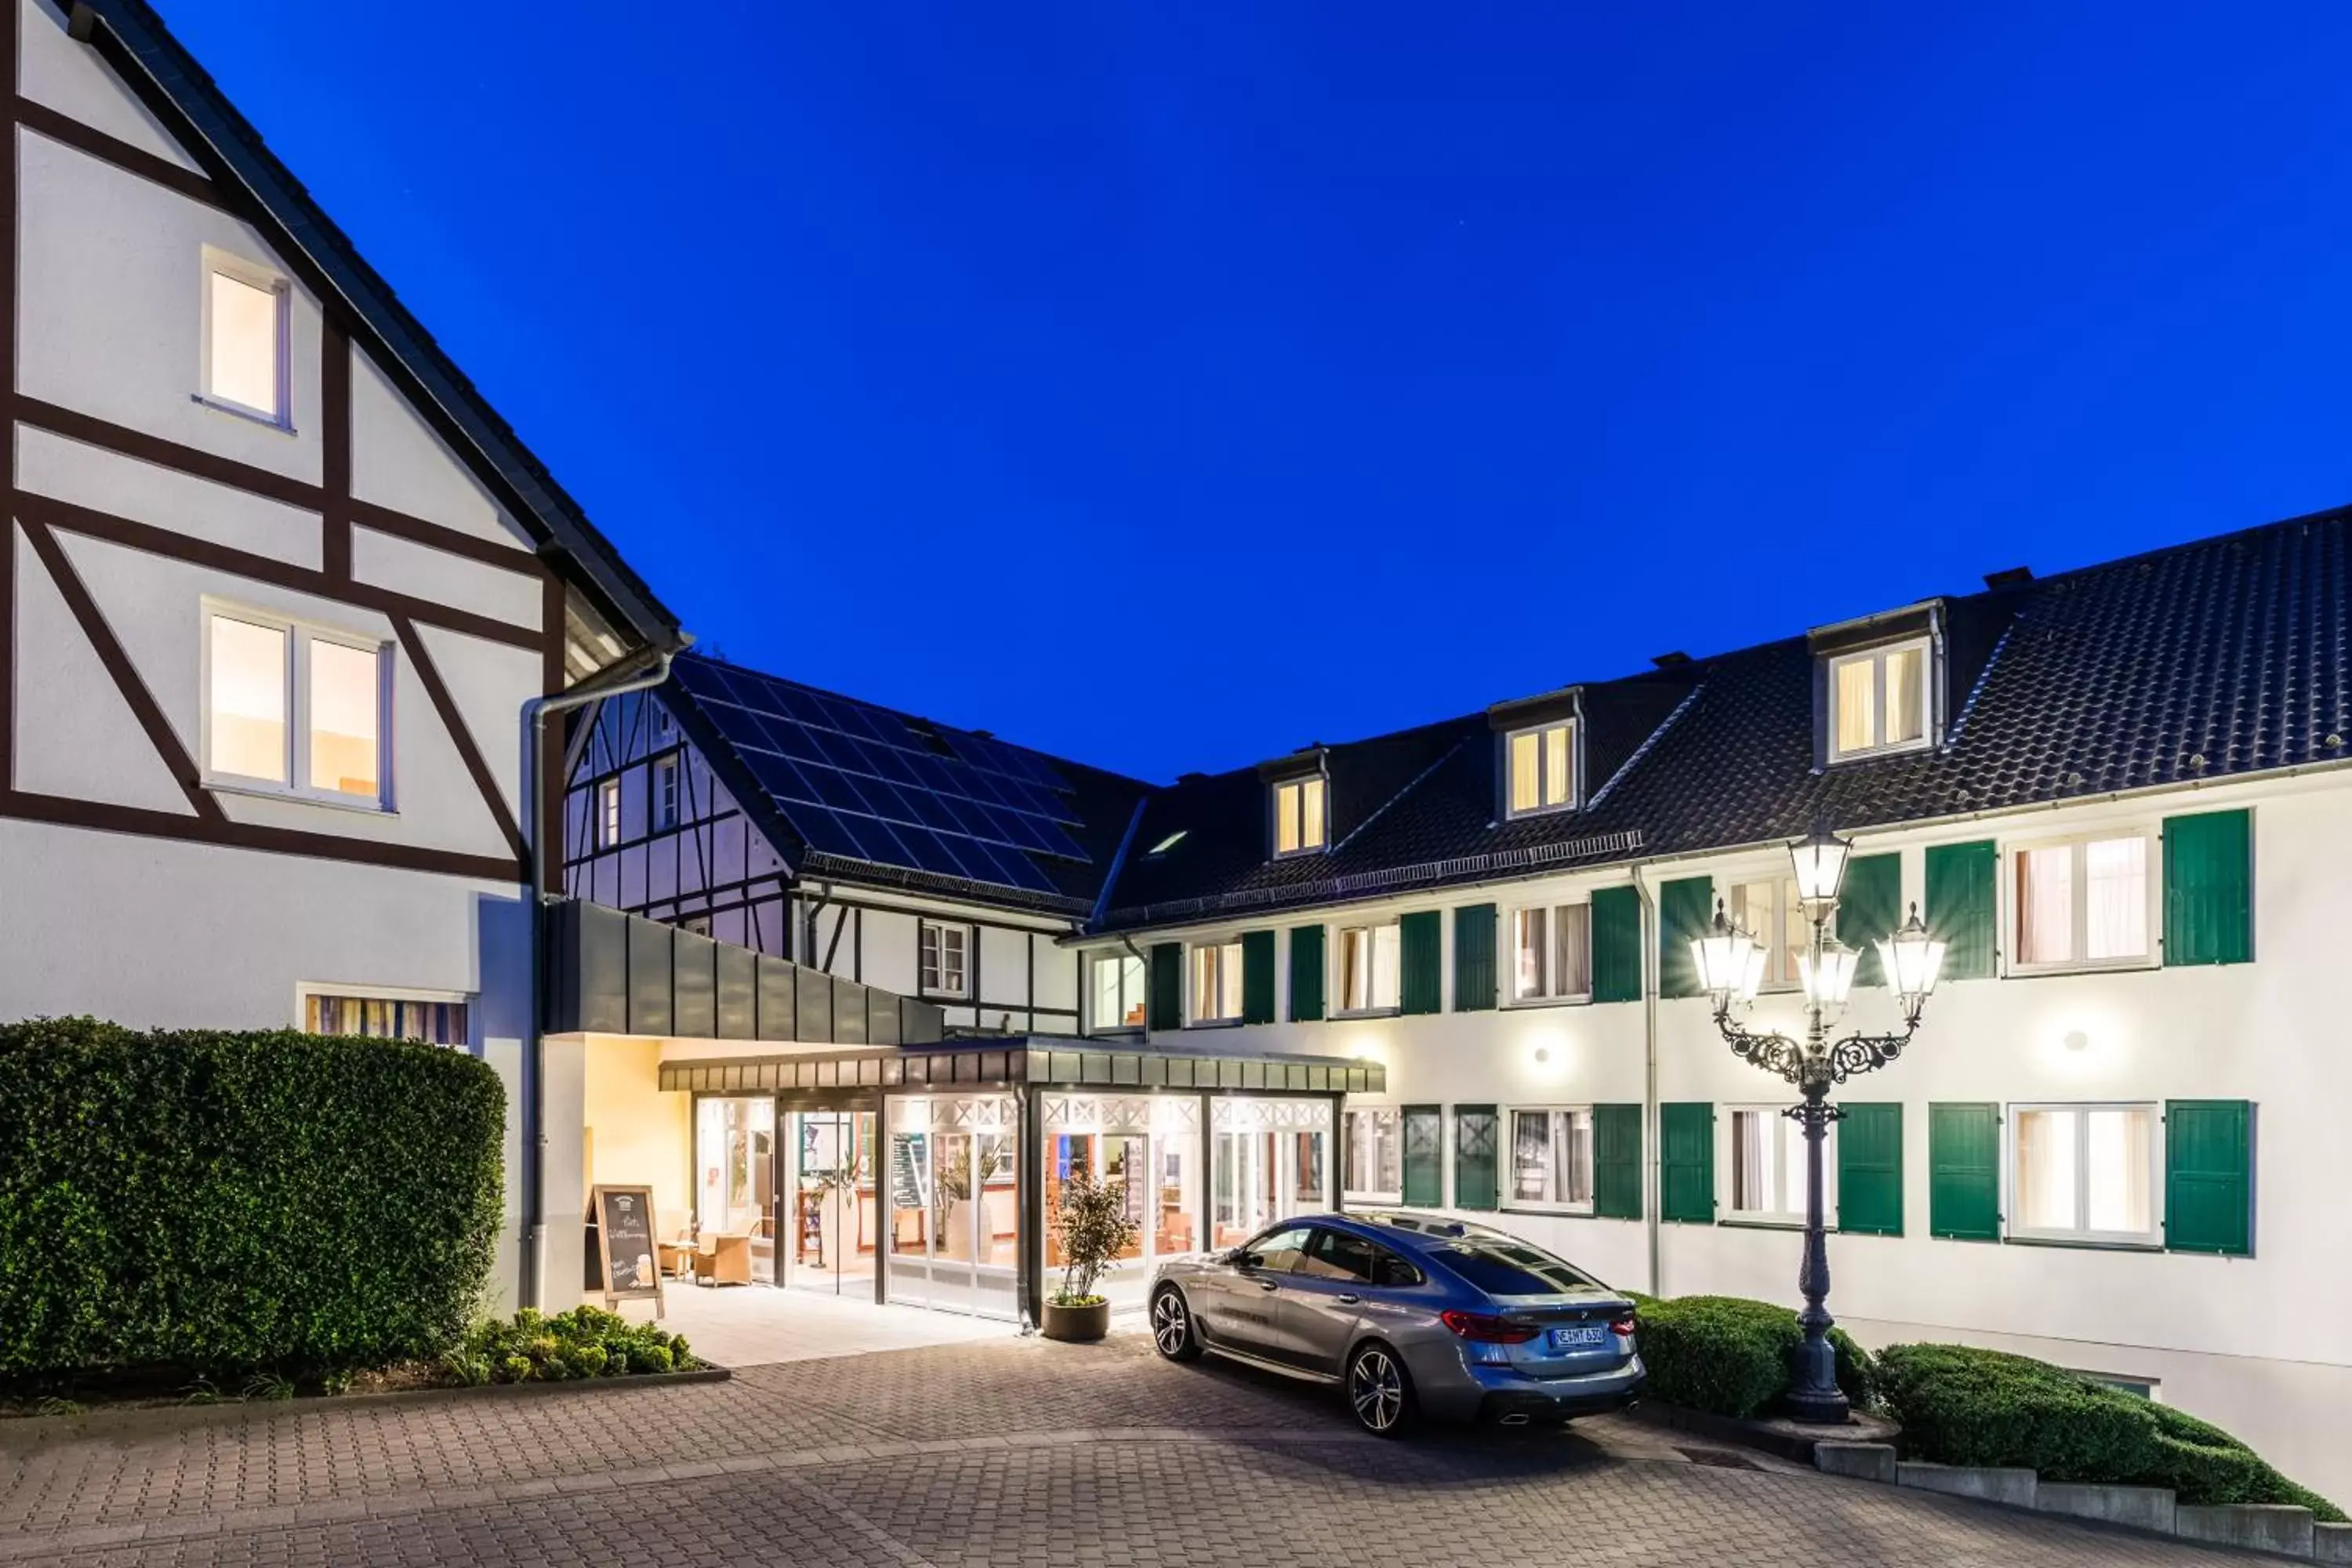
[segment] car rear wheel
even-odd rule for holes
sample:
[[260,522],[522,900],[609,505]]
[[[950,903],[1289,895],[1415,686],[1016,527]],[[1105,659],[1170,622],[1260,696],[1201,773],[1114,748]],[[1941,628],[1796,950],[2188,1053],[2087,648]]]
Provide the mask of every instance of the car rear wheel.
[[1196,1359],[1203,1352],[1195,1326],[1181,1291],[1173,1285],[1162,1286],[1152,1300],[1150,1323],[1156,1350],[1162,1358],[1183,1363]]
[[1410,1375],[1393,1349],[1380,1342],[1367,1342],[1349,1355],[1344,1383],[1351,1411],[1360,1427],[1377,1436],[1394,1437],[1408,1428],[1414,1416],[1414,1400]]

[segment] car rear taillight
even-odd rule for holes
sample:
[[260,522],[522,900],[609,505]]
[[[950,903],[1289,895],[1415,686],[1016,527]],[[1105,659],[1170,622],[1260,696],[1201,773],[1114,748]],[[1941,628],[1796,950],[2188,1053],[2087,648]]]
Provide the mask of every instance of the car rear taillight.
[[1543,1331],[1540,1325],[1516,1321],[1496,1315],[1447,1310],[1440,1314],[1441,1320],[1453,1333],[1467,1341],[1485,1343],[1524,1343],[1535,1339]]
[[1638,1325],[1636,1313],[1629,1310],[1612,1319],[1609,1326],[1612,1333],[1622,1338],[1631,1338],[1636,1333]]

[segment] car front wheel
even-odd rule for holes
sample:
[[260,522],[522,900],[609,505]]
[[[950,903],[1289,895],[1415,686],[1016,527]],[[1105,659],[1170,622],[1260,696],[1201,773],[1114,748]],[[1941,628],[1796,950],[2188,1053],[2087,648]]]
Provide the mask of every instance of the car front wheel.
[[1153,1298],[1150,1319],[1155,1347],[1160,1356],[1171,1362],[1184,1363],[1193,1361],[1203,1352],[1195,1326],[1181,1291],[1172,1285],[1163,1286]]
[[1397,1353],[1388,1345],[1374,1341],[1357,1347],[1349,1359],[1344,1383],[1352,1413],[1360,1426],[1376,1436],[1391,1437],[1401,1435],[1412,1421],[1413,1397],[1410,1376]]

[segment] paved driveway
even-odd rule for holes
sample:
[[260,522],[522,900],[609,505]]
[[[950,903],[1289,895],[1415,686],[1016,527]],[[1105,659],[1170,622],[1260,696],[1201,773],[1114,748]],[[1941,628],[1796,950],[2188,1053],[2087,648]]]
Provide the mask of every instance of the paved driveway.
[[357,1402],[0,1425],[0,1559],[100,1564],[716,1563],[841,1564],[1544,1564],[2244,1563],[2250,1560],[1945,1499],[1793,1472],[1617,1420],[1580,1425],[1570,1433],[1442,1434],[1396,1445],[1355,1436],[1328,1397],[1239,1369],[1161,1365],[1139,1335],[1089,1348],[1001,1340],[752,1368],[730,1384],[381,1405]]

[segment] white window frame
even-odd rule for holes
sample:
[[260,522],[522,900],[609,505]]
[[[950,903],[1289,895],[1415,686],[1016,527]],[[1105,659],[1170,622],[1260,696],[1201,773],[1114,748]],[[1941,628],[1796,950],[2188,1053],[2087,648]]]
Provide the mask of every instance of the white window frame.
[[[1547,1199],[1521,1199],[1517,1193],[1517,1159],[1516,1118],[1522,1113],[1549,1116],[1559,1112],[1580,1114],[1585,1119],[1588,1169],[1585,1173],[1588,1194],[1597,1187],[1597,1153],[1594,1108],[1591,1104],[1538,1103],[1507,1105],[1500,1109],[1497,1178],[1502,1209],[1508,1211],[1580,1215],[1591,1215],[1595,1209],[1591,1195],[1580,1202]],[[1548,1160],[1557,1153],[1557,1146],[1549,1141],[1554,1126],[1547,1120]]]
[[649,768],[649,805],[651,831],[659,832],[677,828],[682,819],[682,769],[680,753],[673,752],[654,759]]
[[481,1044],[482,1014],[479,994],[440,989],[404,987],[357,983],[299,982],[296,984],[292,1027],[299,1031],[307,1029],[310,1000],[315,996],[374,1001],[464,1005],[467,1008],[467,1040],[462,1044],[452,1043],[444,1048],[476,1051]]
[[[2153,969],[2161,966],[2163,915],[2162,835],[2156,826],[2135,822],[2109,828],[2001,841],[1998,901],[2002,911],[2001,949],[2007,974],[2019,977]],[[2089,919],[2086,849],[2088,844],[2134,838],[2142,840],[2146,947],[2139,955],[2099,959],[2079,958],[2032,963],[2025,961],[2021,925],[2026,910],[2017,885],[2020,858],[2027,852],[2063,847],[2071,849],[2073,950],[2078,953],[2086,949]]]
[[610,850],[618,847],[624,836],[622,782],[618,774],[598,782],[593,798],[593,824],[595,846],[598,850]]
[[[1525,726],[1503,734],[1503,805],[1507,819],[1517,819],[1577,810],[1580,805],[1578,777],[1580,771],[1579,726],[1574,719],[1564,719],[1543,724]],[[1536,805],[1521,808],[1514,807],[1516,780],[1512,772],[1515,743],[1523,737],[1536,736],[1535,752],[1537,761]],[[1553,781],[1549,775],[1549,749],[1545,739],[1552,731],[1565,731],[1568,774],[1562,800],[1548,801]]]
[[[1149,1026],[1150,963],[1131,953],[1116,950],[1087,954],[1087,1005],[1089,1010],[1088,1030],[1089,1034],[1138,1033]],[[1095,966],[1109,963],[1119,966],[1118,1015],[1108,1022],[1092,1013],[1100,997],[1100,988],[1094,979]],[[1131,1003],[1141,1005],[1145,1013],[1144,1021],[1133,1024],[1125,1023],[1125,1011]],[[1131,999],[1126,980],[1131,971],[1136,989]]]
[[[2017,1101],[2003,1106],[2005,1215],[2014,1216],[2005,1226],[2005,1235],[2012,1239],[2098,1247],[2157,1249],[2162,1247],[2165,1225],[2165,1125],[2162,1102],[2147,1100]],[[2149,1229],[2142,1233],[2095,1231],[2087,1227],[2090,1154],[2086,1113],[2102,1110],[2141,1111],[2149,1117],[2147,1183]],[[2076,1212],[2085,1225],[2061,1229],[2023,1225],[2022,1116],[2041,1112],[2074,1113],[2077,1118],[2074,1142]]]
[[[1824,657],[1826,726],[1824,750],[1829,763],[1841,763],[1928,749],[1936,743],[1937,727],[1933,697],[1937,688],[1937,658],[1935,638],[1923,635]],[[1894,743],[1876,739],[1872,744],[1845,750],[1838,746],[1838,674],[1843,668],[1866,660],[1873,664],[1873,735],[1883,736],[1885,726],[1887,667],[1895,654],[1915,649],[1920,652],[1921,686],[1918,695],[1921,719],[1920,734],[1916,739]]]
[[[1592,969],[1591,907],[1589,896],[1549,900],[1510,907],[1506,938],[1508,970],[1504,989],[1507,1007],[1538,1007],[1580,1005],[1590,1003]],[[1556,990],[1557,936],[1554,922],[1559,910],[1567,909],[1585,910],[1585,988],[1576,993]],[[1520,917],[1534,911],[1546,915],[1546,934],[1541,955],[1543,987],[1538,993],[1522,995],[1519,991],[1518,954]]]
[[[200,335],[196,401],[207,406],[245,418],[288,434],[293,434],[291,405],[291,285],[289,278],[274,268],[209,245],[201,247],[202,264],[198,272]],[[217,274],[276,297],[276,380],[278,410],[259,409],[217,393],[213,386],[214,342],[213,277]]]
[[[1271,785],[1271,830],[1269,841],[1276,859],[1323,853],[1328,839],[1329,783],[1323,773],[1311,773],[1278,780]],[[1281,848],[1281,831],[1286,820],[1296,832],[1297,847],[1287,849]],[[1317,809],[1308,811],[1308,799],[1310,784]]]
[[[1225,1026],[1240,1024],[1244,1010],[1243,947],[1238,936],[1187,942],[1185,955],[1185,1015],[1187,1026]],[[1216,983],[1208,989],[1222,1001],[1229,990],[1233,999],[1233,1012],[1202,1015],[1195,1008],[1200,988],[1199,967],[1202,955],[1213,953],[1213,964]],[[1230,987],[1224,983],[1228,964],[1234,980]]]
[[[1793,946],[1801,950],[1810,948],[1811,925],[1795,896],[1793,879],[1784,858],[1777,865],[1758,868],[1751,872],[1727,872],[1717,879],[1727,917],[1743,925],[1767,951],[1766,969],[1759,988],[1762,992],[1788,992],[1801,989],[1801,975],[1791,960],[1787,974],[1780,972],[1782,956]],[[1734,889],[1762,882],[1770,882],[1774,889],[1773,910],[1766,929],[1759,929],[1750,919],[1751,910],[1732,908]]]
[[[394,788],[395,728],[393,640],[205,595],[200,600],[199,630],[200,711],[199,720],[200,780],[206,789],[218,793],[259,795],[383,816],[396,815]],[[215,768],[213,763],[213,626],[215,617],[282,632],[286,638],[285,689],[287,723],[286,776],[283,781],[255,778]],[[310,784],[311,689],[308,654],[313,641],[370,653],[377,660],[377,791],[372,798]]]
[[[1392,916],[1382,919],[1363,921],[1334,927],[1334,935],[1328,945],[1330,973],[1327,982],[1327,994],[1333,1001],[1329,1015],[1335,1018],[1379,1017],[1395,1016],[1401,1011],[1402,971],[1402,929],[1399,918]],[[1380,930],[1395,930],[1397,956],[1395,976],[1399,995],[1388,1001],[1374,1000],[1363,1006],[1349,1006],[1346,992],[1346,950],[1349,932],[1365,932],[1369,963],[1376,952]],[[1377,963],[1371,963],[1370,974],[1377,974]]]
[[[1764,1226],[1801,1226],[1805,1224],[1804,1161],[1804,1129],[1786,1115],[1787,1104],[1740,1103],[1723,1106],[1717,1164],[1719,1173],[1718,1212],[1720,1223]],[[1771,1211],[1738,1208],[1738,1120],[1741,1113],[1759,1113],[1772,1131],[1774,1169],[1786,1173],[1794,1164],[1798,1190],[1783,1194],[1791,1206]],[[1833,1124],[1825,1130],[1822,1150],[1823,1209],[1826,1224],[1835,1223],[1835,1129]]]
[[[1403,1113],[1402,1107],[1391,1105],[1351,1105],[1343,1110],[1340,1126],[1340,1176],[1343,1200],[1350,1203],[1402,1205]],[[1352,1172],[1354,1141],[1352,1119],[1360,1115],[1389,1118],[1390,1137],[1393,1141],[1399,1184],[1395,1188],[1360,1188],[1345,1184]]]
[[[969,924],[919,917],[918,945],[918,995],[963,1001],[972,997],[972,960],[976,945],[976,930]],[[957,951],[950,964],[949,938],[954,938]]]

